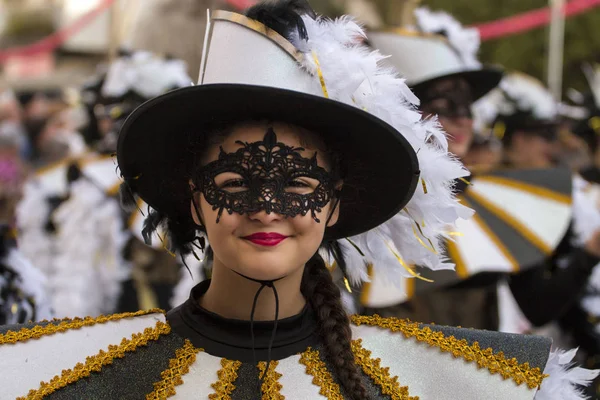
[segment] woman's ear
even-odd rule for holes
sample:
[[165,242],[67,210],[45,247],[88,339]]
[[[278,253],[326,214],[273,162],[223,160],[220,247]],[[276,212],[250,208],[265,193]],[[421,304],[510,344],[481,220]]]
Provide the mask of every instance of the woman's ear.
[[189,184],[192,197],[190,203],[190,210],[192,217],[193,221],[199,226],[203,226],[201,211],[200,209],[198,192],[195,186],[191,180],[190,180]]
[[331,203],[335,208],[332,210],[327,222],[327,227],[331,227],[335,225],[339,220],[340,206],[340,198],[339,198],[341,190],[343,186],[343,181],[339,181],[335,186],[335,196],[332,198]]

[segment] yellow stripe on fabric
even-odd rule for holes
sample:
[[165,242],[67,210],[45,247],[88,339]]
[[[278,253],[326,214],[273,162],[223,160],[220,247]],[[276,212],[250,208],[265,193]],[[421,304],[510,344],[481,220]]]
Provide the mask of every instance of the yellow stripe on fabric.
[[123,339],[120,345],[109,345],[108,351],[99,350],[101,351],[93,356],[87,357],[85,363],[78,363],[73,369],[63,370],[60,376],[57,375],[48,382],[41,382],[39,389],[30,391],[26,397],[20,397],[16,400],[40,400],[49,395],[71,384],[78,382],[79,380],[90,376],[92,372],[100,372],[104,366],[112,364],[114,359],[123,358],[127,353],[134,352],[140,347],[145,346],[151,341],[156,341],[163,335],[169,334],[171,330],[168,324],[158,321],[154,328],[147,328],[141,333],[134,333],[130,339]]
[[[74,329],[91,326],[98,324],[102,324],[113,321],[156,313],[164,314],[164,311],[159,309],[149,309],[151,310],[140,311],[133,313],[123,313],[106,316],[79,318],[59,320],[55,320],[48,324],[43,326],[37,325],[31,328],[23,328],[18,331],[8,331],[0,336],[0,344],[14,344],[18,342],[24,342],[31,339],[38,339],[44,336],[48,336],[59,332],[63,332]],[[60,322],[54,325],[52,322]]]
[[516,358],[507,359],[502,352],[494,353],[492,348],[482,349],[477,342],[470,344],[464,339],[460,340],[452,336],[446,337],[442,332],[434,331],[428,327],[420,327],[418,323],[413,323],[407,320],[402,320],[395,318],[383,318],[377,315],[369,316],[361,316],[355,315],[351,317],[352,323],[358,326],[362,325],[375,326],[394,332],[402,333],[407,338],[412,338],[419,342],[438,348],[443,352],[450,353],[455,357],[460,357],[471,363],[476,363],[478,368],[486,368],[492,375],[499,374],[505,379],[511,379],[518,385],[525,383],[531,389],[539,388],[544,380],[548,375],[543,374],[540,368],[531,368],[528,363],[519,364]]
[[526,225],[484,197],[472,191],[466,194],[466,195],[507,224],[515,230],[522,236],[543,253],[547,255],[552,254],[554,250],[548,245],[535,233]]
[[242,363],[238,361],[233,361],[225,359],[221,359],[221,368],[217,373],[218,381],[210,385],[215,391],[215,393],[209,395],[209,400],[231,400],[231,395],[236,388],[234,384],[238,376],[237,373]]
[[175,357],[169,360],[169,368],[161,373],[161,381],[154,383],[154,391],[146,396],[146,400],[162,400],[174,396],[176,393],[175,387],[183,384],[182,376],[186,375],[189,371],[190,366],[195,362],[197,353],[204,351],[201,349],[195,348],[191,342],[186,338],[184,345],[180,348],[176,350]]
[[301,354],[300,361],[306,368],[306,372],[313,377],[312,383],[319,387],[320,389],[319,393],[329,400],[344,400],[338,384],[334,380],[331,374],[327,369],[326,365],[321,359],[318,351],[313,350],[309,347],[306,351]]
[[400,386],[398,380],[398,376],[391,377],[389,373],[389,368],[385,368],[380,365],[381,361],[379,358],[375,359],[371,358],[371,351],[367,350],[362,347],[362,339],[351,341],[351,347],[354,354],[355,363],[360,366],[365,374],[372,379],[375,384],[380,387],[382,394],[390,396],[391,400],[419,400],[418,396],[414,397],[409,395],[408,386]]
[[[542,187],[507,178],[495,176],[482,176],[476,178],[474,183],[475,185],[480,182],[490,183],[509,187],[527,192],[531,194],[568,205],[572,204],[572,199],[570,195],[567,195]],[[468,196],[471,192],[467,192]]]
[[[473,220],[481,229],[494,244],[504,257],[509,261],[511,268],[513,272],[518,272],[520,269],[519,263],[501,240],[492,230],[482,218],[476,213],[472,217]],[[470,208],[473,208],[471,204],[465,199],[462,199],[462,204]]]
[[[262,400],[283,400],[286,398],[281,393],[282,385],[279,381],[282,375],[281,373],[274,371],[278,365],[278,361],[271,361],[267,374],[261,387],[262,393]],[[266,368],[266,362],[260,362],[257,366],[262,377],[265,372]]]

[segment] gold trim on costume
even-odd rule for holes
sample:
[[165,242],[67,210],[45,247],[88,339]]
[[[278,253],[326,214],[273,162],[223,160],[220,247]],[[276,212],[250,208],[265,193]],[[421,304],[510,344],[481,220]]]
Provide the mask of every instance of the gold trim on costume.
[[514,229],[533,245],[546,255],[552,254],[554,250],[541,238],[526,225],[520,221],[515,217],[511,215],[501,208],[474,191],[470,191],[467,196],[474,200],[501,220],[506,223]]
[[[572,205],[572,199],[570,195],[564,194],[538,186],[507,178],[496,176],[480,176],[475,178],[475,185],[478,181],[481,182],[490,183],[513,188],[547,199],[555,201],[567,205]],[[468,191],[467,194],[471,194]]]
[[130,339],[123,339],[120,345],[108,345],[108,351],[101,350],[97,354],[86,358],[85,364],[79,363],[72,369],[63,370],[60,376],[57,375],[48,382],[41,382],[39,389],[30,391],[26,397],[20,397],[16,400],[38,400],[82,379],[90,376],[92,372],[100,372],[104,366],[112,364],[115,359],[122,358],[129,352],[133,352],[142,346],[146,346],[148,342],[158,340],[160,336],[165,335],[170,333],[171,329],[168,324],[158,321],[154,328],[147,328],[141,333],[134,333]]
[[318,351],[313,350],[309,347],[306,351],[301,354],[300,361],[301,364],[305,365],[307,374],[313,376],[312,383],[320,387],[319,393],[330,400],[344,400],[341,393],[339,386],[334,380],[331,374],[327,369],[326,365],[321,359]]
[[362,347],[362,339],[351,341],[351,346],[354,356],[356,364],[360,366],[365,374],[371,378],[376,385],[380,387],[382,394],[387,395],[393,400],[419,400],[419,396],[410,396],[408,386],[401,386],[398,382],[398,376],[391,377],[389,374],[389,368],[385,368],[380,365],[381,361],[379,358],[375,359],[371,358],[371,351],[367,350]]
[[186,339],[184,345],[176,351],[174,358],[170,359],[169,364],[169,368],[161,373],[161,381],[154,383],[154,391],[146,396],[146,400],[163,400],[173,396],[176,394],[175,387],[183,384],[182,376],[186,375],[189,371],[190,366],[195,362],[197,353],[198,353],[204,350],[202,349],[195,348],[191,342]]
[[[286,398],[280,392],[283,387],[279,380],[281,378],[282,374],[275,371],[279,361],[271,361],[267,374],[261,387],[262,393],[262,400],[283,400]],[[258,366],[261,375],[265,373],[266,367],[266,362],[260,362]]]
[[325,98],[329,98],[329,95],[325,80],[320,64],[319,60],[315,51],[313,49],[312,54],[313,60],[315,63],[317,70],[317,75],[318,75],[323,94]]
[[395,332],[400,332],[407,338],[413,338],[418,341],[438,348],[443,352],[450,353],[455,357],[461,357],[468,362],[475,362],[479,368],[486,368],[492,374],[499,374],[505,379],[511,378],[518,385],[525,383],[531,389],[539,388],[546,377],[539,368],[531,368],[528,363],[521,364],[514,358],[507,360],[502,352],[494,354],[491,348],[481,349],[477,341],[470,345],[466,340],[459,340],[452,336],[447,337],[441,332],[434,331],[427,327],[421,327],[416,323],[395,318],[383,318],[377,315],[369,316],[363,316],[353,315],[350,320],[357,326],[363,325],[375,326]]
[[18,331],[10,331],[0,335],[0,344],[14,344],[18,342],[24,342],[31,339],[38,339],[44,336],[48,336],[58,332],[63,332],[74,329],[79,329],[83,327],[92,326],[98,324],[102,324],[113,321],[156,313],[160,313],[164,315],[165,311],[158,309],[152,309],[150,310],[140,311],[133,313],[123,313],[106,316],[79,318],[59,320],[54,320],[54,322],[63,321],[57,324],[50,323],[44,326],[37,325],[31,328],[23,328]]
[[[476,213],[475,213],[472,218],[474,222],[485,234],[494,244],[497,248],[502,254],[509,262],[511,266],[513,272],[518,272],[520,269],[518,261],[514,257],[498,236],[497,236],[482,218]],[[465,199],[461,197],[461,203],[467,207],[473,208],[471,204]]]
[[243,15],[227,11],[219,10],[214,12],[213,20],[222,20],[232,22],[245,27],[258,33],[266,37],[278,45],[298,62],[301,63],[304,59],[304,54],[297,49],[294,45],[281,35],[272,29],[266,26],[260,22],[249,18]]
[[222,368],[217,373],[218,381],[210,385],[215,391],[215,393],[209,395],[209,400],[231,400],[231,394],[236,388],[234,384],[238,376],[237,372],[242,363],[239,361],[233,361],[222,358],[221,363]]

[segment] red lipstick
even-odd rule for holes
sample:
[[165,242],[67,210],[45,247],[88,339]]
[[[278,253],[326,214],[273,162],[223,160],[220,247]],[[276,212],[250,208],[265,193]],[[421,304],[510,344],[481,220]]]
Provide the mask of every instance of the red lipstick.
[[278,233],[272,233],[258,232],[260,233],[255,233],[251,235],[243,237],[243,239],[247,240],[255,244],[262,246],[275,246],[285,240],[289,236],[282,235]]

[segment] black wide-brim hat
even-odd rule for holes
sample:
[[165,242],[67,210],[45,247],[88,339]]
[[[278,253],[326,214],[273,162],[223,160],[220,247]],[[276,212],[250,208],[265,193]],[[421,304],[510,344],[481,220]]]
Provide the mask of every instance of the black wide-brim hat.
[[473,101],[477,101],[498,86],[504,74],[502,69],[494,67],[482,67],[481,69],[456,72],[438,76],[418,83],[412,84],[411,87],[416,95],[420,98],[426,96],[426,92],[431,85],[443,80],[450,79],[463,79],[469,86],[471,90],[471,97]]
[[[130,189],[151,207],[171,219],[191,218],[191,191],[189,185],[197,149],[191,150],[191,142],[198,142],[199,136],[209,134],[213,128],[253,120],[279,121],[296,125],[316,132],[331,150],[341,156],[344,170],[339,222],[325,232],[328,239],[336,239],[356,235],[374,228],[389,219],[402,209],[412,197],[419,178],[418,160],[412,146],[395,128],[366,111],[319,95],[319,79],[299,67],[298,60],[300,56],[283,37],[255,21],[234,13],[218,12],[214,16],[210,45],[200,85],[174,90],[144,103],[129,116],[120,132],[117,154],[120,171]],[[248,49],[252,49],[255,63],[263,56],[268,67],[248,69]],[[232,54],[239,58],[238,65],[231,62]]]
[[468,83],[471,89],[472,100],[476,101],[494,89],[500,82],[503,76],[503,69],[497,66],[480,66],[467,64],[461,55],[443,35],[426,33],[404,29],[393,29],[371,32],[368,37],[371,45],[384,53],[390,55],[388,62],[398,70],[418,97],[422,97],[429,86],[441,80],[462,78]]

